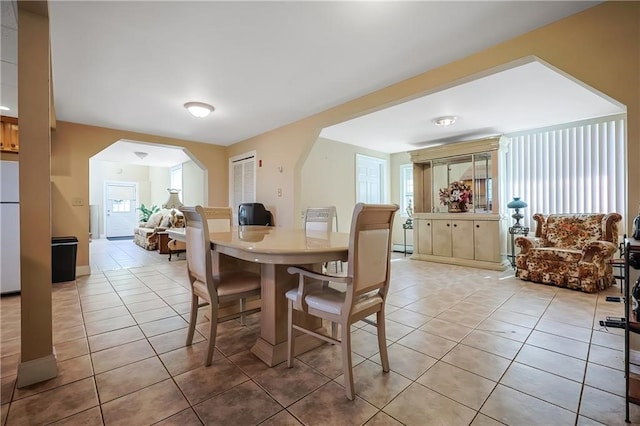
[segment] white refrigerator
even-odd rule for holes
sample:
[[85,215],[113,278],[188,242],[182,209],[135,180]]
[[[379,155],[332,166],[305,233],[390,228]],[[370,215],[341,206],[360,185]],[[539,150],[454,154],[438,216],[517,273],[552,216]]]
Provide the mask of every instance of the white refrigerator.
[[19,183],[18,162],[12,161],[0,161],[0,294],[5,294],[19,292],[21,287],[20,272],[20,234],[19,211]]

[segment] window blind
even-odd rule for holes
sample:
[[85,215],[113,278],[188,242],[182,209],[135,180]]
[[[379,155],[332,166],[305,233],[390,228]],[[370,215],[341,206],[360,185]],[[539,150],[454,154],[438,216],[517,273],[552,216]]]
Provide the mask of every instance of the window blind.
[[532,214],[614,212],[624,214],[626,210],[626,116],[619,115],[565,125],[560,127],[542,129],[505,136],[509,142],[506,156],[503,213],[511,215],[505,205],[514,197],[519,197],[529,204],[524,211],[524,225],[532,227]]

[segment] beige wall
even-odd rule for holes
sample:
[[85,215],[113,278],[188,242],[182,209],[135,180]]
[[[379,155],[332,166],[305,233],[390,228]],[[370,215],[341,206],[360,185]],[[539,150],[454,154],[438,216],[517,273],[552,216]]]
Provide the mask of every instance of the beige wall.
[[[301,227],[303,223],[303,211],[309,207],[337,206],[339,231],[344,232],[349,231],[353,209],[356,202],[356,153],[387,160],[387,169],[385,173],[389,174],[389,154],[359,147],[323,138],[318,138],[302,167],[300,183],[303,190],[300,195],[300,208],[294,226]],[[384,192],[389,193],[388,186]]]
[[[628,110],[628,159],[640,159],[640,68],[639,64],[640,40],[640,2],[607,2],[580,13],[472,55],[299,121],[236,144],[229,149],[232,155],[256,149],[265,166],[259,172],[257,193],[259,198],[278,205],[278,226],[295,226],[302,207],[301,174],[304,163],[322,128],[386,107],[436,91],[521,58],[534,55],[626,105]],[[629,211],[626,216],[629,226],[640,199],[640,168],[635,167],[635,161],[629,166]],[[284,189],[282,198],[275,197],[273,188],[281,184]],[[285,166],[283,174],[279,174],[276,168],[277,163]]]
[[[52,235],[76,235],[79,241],[77,259],[78,267],[89,266],[88,222],[89,218],[89,158],[120,139],[142,140],[161,144],[186,147],[207,169],[209,180],[207,197],[210,204],[226,205],[228,201],[227,191],[228,185],[226,148],[218,146],[143,134],[58,121],[57,128],[52,134],[51,150],[52,226]],[[83,206],[72,206],[71,202],[72,198],[82,198]],[[163,190],[166,197],[166,185]]]

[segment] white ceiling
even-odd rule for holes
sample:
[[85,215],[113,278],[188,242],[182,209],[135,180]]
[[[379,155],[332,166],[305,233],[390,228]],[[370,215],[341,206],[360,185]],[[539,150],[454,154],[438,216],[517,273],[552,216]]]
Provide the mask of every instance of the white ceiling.
[[[162,167],[170,167],[192,160],[184,151],[184,149],[163,145],[123,139],[116,142],[92,157],[92,160],[125,163],[135,165]],[[142,158],[135,154],[137,151],[148,154]]]
[[[320,136],[389,153],[412,150],[443,143],[486,137],[545,127],[624,112],[624,106],[549,67],[540,61],[532,60],[472,81],[323,129]],[[434,118],[454,115],[457,119],[453,126],[439,127],[433,123]]]
[[[49,1],[56,117],[61,120],[223,145],[228,145],[295,121],[466,56],[600,3],[585,1],[520,1],[310,2],[131,1],[113,2],[78,1]],[[422,109],[401,116],[420,116],[428,123],[436,115],[459,114],[460,122],[444,132],[432,136],[421,121],[418,135],[392,134],[393,122],[386,126],[392,145],[377,144],[372,137],[360,143],[385,152],[399,152],[424,140],[454,137],[458,134],[495,130],[504,133],[501,118],[523,107],[516,106],[511,95],[526,89],[530,105],[536,105],[542,95],[548,99],[550,93],[529,88],[540,78],[557,83],[553,88],[580,95],[580,102],[557,98],[559,112],[589,105],[594,100],[594,110],[586,109],[586,115],[612,107],[597,96],[589,96],[568,79],[560,80],[547,70],[525,68],[436,94],[421,100]],[[17,114],[16,28],[12,2],[2,1],[2,90],[0,102],[12,108],[10,115]],[[204,120],[191,117],[182,105],[190,100],[213,104],[217,110]],[[522,109],[515,128],[539,127],[539,117]],[[339,125],[328,131],[339,141]],[[397,120],[393,110],[382,113]]]

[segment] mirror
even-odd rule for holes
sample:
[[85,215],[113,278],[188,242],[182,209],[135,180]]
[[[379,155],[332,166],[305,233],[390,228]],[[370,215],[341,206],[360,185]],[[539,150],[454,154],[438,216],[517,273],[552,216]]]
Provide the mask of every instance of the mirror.
[[[431,161],[432,179],[432,192],[433,196],[432,205],[432,212],[443,213],[455,211],[481,213],[492,212],[492,199],[491,156],[489,152],[476,154],[438,159]],[[452,204],[461,204],[465,205],[453,207]]]

